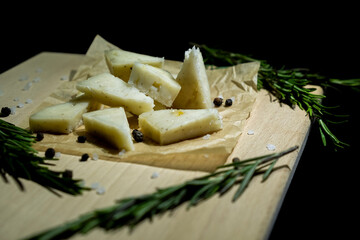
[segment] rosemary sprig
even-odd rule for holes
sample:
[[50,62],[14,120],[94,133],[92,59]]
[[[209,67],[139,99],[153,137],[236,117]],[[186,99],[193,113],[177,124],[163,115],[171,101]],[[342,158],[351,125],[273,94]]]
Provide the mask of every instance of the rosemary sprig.
[[222,195],[236,185],[239,185],[231,201],[236,201],[241,195],[254,177],[261,174],[264,182],[274,169],[274,166],[279,158],[296,150],[298,145],[281,152],[267,155],[236,162],[221,166],[214,173],[208,174],[202,177],[187,181],[181,184],[157,190],[149,194],[121,199],[111,206],[93,211],[82,215],[78,218],[35,235],[27,239],[58,239],[69,238],[78,233],[85,234],[95,228],[101,228],[107,231],[118,229],[127,226],[132,229],[139,223],[146,219],[152,220],[154,216],[162,214],[169,210],[173,210],[182,204],[187,203],[187,208],[195,206],[199,203],[217,194]]
[[306,112],[311,120],[317,123],[323,145],[327,146],[328,139],[330,139],[336,150],[350,145],[338,139],[329,128],[329,124],[340,123],[345,122],[336,119],[346,117],[345,115],[337,115],[329,111],[335,107],[327,107],[320,102],[327,96],[319,94],[314,94],[315,88],[309,88],[308,85],[317,85],[325,88],[330,87],[338,88],[340,86],[350,88],[356,91],[360,91],[360,79],[352,79],[344,80],[329,78],[316,74],[311,73],[306,69],[285,69],[285,67],[278,69],[273,67],[265,60],[259,60],[239,53],[235,53],[219,49],[211,48],[206,45],[197,45],[203,50],[204,60],[207,64],[214,65],[234,65],[247,62],[256,61],[260,62],[260,67],[258,75],[258,89],[266,89],[275,96],[280,103],[284,103],[292,107],[297,106]]
[[80,186],[80,180],[76,180],[68,177],[63,177],[64,171],[53,171],[42,165],[52,165],[44,161],[47,160],[57,160],[55,159],[49,159],[36,155],[37,151],[32,148],[32,144],[36,141],[34,136],[26,130],[0,119],[0,174],[4,182],[8,183],[7,175],[11,176],[15,181],[21,190],[24,191],[25,189],[20,179],[26,179],[37,183],[44,187],[55,194],[61,196],[53,190],[56,190],[73,195],[80,195],[83,190],[88,190],[90,189]]

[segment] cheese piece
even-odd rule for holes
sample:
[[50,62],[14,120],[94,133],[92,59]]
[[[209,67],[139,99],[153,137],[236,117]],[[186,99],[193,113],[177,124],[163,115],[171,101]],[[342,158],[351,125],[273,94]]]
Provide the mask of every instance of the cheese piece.
[[198,48],[194,47],[185,52],[185,58],[182,66],[177,76],[176,81],[181,84],[181,89],[178,95],[173,104],[173,108],[194,109],[206,109],[212,107],[212,103],[210,93],[210,89],[208,80],[202,55]]
[[139,126],[144,135],[145,136],[150,138],[162,145],[176,142],[204,135],[222,129],[222,121],[218,112],[216,109],[195,109],[181,110],[167,109],[144,113],[139,116]]
[[130,76],[131,70],[135,62],[145,63],[151,65],[155,67],[162,68],[164,63],[164,58],[155,57],[147,55],[140,54],[119,49],[105,50],[105,57],[107,65],[111,73],[127,82]]
[[144,112],[152,111],[154,107],[154,103],[153,99],[147,96],[136,88],[109,73],[104,73],[91,77],[88,79],[77,83],[76,87],[79,91],[83,92],[98,101],[109,106],[116,107],[123,106],[125,110],[138,115]]
[[29,121],[30,129],[34,132],[66,133],[70,133],[81,124],[81,118],[82,114],[88,111],[96,110],[100,108],[101,104],[98,103],[86,96],[82,95],[71,101],[47,107],[43,109],[38,112],[31,115]]
[[129,125],[124,109],[122,107],[118,108],[109,108],[95,111],[83,114],[83,120],[86,130],[90,133],[98,136],[105,140],[109,143],[116,147],[120,150],[124,149],[128,151],[134,150],[133,141],[132,142],[131,131]]
[[176,82],[173,76],[169,72],[159,68],[154,67],[150,65],[139,63],[135,63],[133,66],[129,81],[128,82],[129,84],[134,86],[144,93],[160,103],[168,107],[171,107],[174,100],[178,94],[181,88],[180,83]]

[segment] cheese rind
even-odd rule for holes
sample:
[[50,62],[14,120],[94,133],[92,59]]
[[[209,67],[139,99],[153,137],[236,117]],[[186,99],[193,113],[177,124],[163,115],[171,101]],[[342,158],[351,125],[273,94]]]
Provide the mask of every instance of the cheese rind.
[[86,80],[77,83],[76,88],[80,91],[102,103],[112,107],[117,107],[121,106],[125,108],[125,110],[138,115],[144,112],[152,111],[154,107],[154,103],[153,99],[147,96],[136,88],[109,73],[103,73],[98,75],[91,77]]
[[194,47],[185,52],[185,58],[182,66],[177,76],[176,81],[181,85],[181,89],[173,104],[173,108],[186,109],[203,109],[212,108],[212,103],[210,93],[210,89],[205,67],[203,60],[202,54],[198,48]]
[[29,119],[29,123],[30,129],[34,132],[64,133],[69,133],[79,126],[81,122],[81,118],[82,114],[88,111],[97,110],[102,105],[90,99],[89,97],[83,95],[69,102],[53,105],[45,108],[31,115]]
[[174,100],[178,94],[181,88],[180,83],[176,82],[173,76],[168,72],[162,69],[154,67],[150,65],[139,63],[135,63],[133,66],[129,81],[128,82],[129,84],[134,86],[142,92],[151,97],[155,100],[168,107],[171,107]]
[[124,110],[121,106],[120,108],[109,108],[101,110],[91,112],[83,114],[83,120],[85,127],[86,131],[90,133],[100,137],[119,149],[119,150],[124,149],[128,151],[134,150],[133,141],[132,142],[131,132],[127,118]]
[[221,117],[216,109],[207,109],[181,110],[167,109],[144,113],[139,116],[139,126],[144,135],[145,136],[150,138],[162,145],[168,144],[200,136],[220,130],[223,127]]
[[145,63],[151,65],[155,67],[162,68],[164,63],[164,58],[155,57],[147,55],[126,51],[118,49],[105,50],[105,57],[107,65],[110,71],[113,75],[118,77],[127,82],[130,76],[131,70],[135,62]]

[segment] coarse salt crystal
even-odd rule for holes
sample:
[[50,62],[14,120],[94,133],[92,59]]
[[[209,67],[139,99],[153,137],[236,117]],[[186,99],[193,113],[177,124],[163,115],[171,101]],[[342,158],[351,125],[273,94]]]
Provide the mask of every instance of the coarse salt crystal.
[[25,107],[24,106],[24,104],[22,103],[20,103],[16,106],[19,108]]
[[95,190],[99,188],[100,186],[101,185],[97,182],[93,183],[92,183],[90,187],[91,189]]
[[32,103],[32,99],[28,99],[24,102],[27,104],[28,104]]
[[159,177],[159,173],[157,172],[153,172],[152,176],[151,174],[151,179],[154,179]]
[[210,139],[211,134],[210,136],[210,134],[207,134],[202,137],[205,141],[206,140]]
[[123,148],[118,154],[119,156],[123,156],[126,152],[125,148],[124,150]]
[[97,159],[98,161],[99,157],[97,153],[93,153],[92,155],[92,159],[96,161]]
[[16,102],[19,101],[19,98],[17,97],[12,100]]
[[60,158],[61,156],[61,152],[55,152],[54,158],[55,157],[56,158]]
[[267,144],[266,148],[270,151],[274,151],[276,148],[276,146],[272,144]]
[[13,107],[10,107],[11,112],[10,113],[11,115],[15,115],[16,111],[16,106],[11,106]]
[[254,135],[255,131],[254,133],[254,130],[248,130],[247,135]]
[[25,91],[29,90],[31,88],[32,84],[32,82],[28,82],[23,88],[22,90]]
[[68,76],[64,75],[62,76],[61,76],[60,80],[68,80]]
[[39,82],[41,80],[40,77],[35,77],[37,78],[34,78],[32,82],[35,83]]
[[103,195],[106,191],[104,187],[102,186],[100,186],[96,189],[96,193],[100,195]]

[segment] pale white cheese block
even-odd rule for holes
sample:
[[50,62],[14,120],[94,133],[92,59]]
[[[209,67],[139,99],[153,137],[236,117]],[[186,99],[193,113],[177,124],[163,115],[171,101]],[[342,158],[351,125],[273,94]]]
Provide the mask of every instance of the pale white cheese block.
[[168,71],[158,68],[152,66],[147,64],[135,63],[133,66],[129,81],[128,82],[129,84],[134,86],[144,93],[160,103],[168,107],[171,107],[174,100],[178,94],[181,88],[180,83],[176,82],[173,76]]
[[212,108],[212,103],[210,93],[210,89],[208,80],[202,55],[199,49],[194,46],[193,48],[185,52],[185,58],[182,66],[177,76],[176,81],[181,85],[181,89],[173,104],[173,108],[184,109],[203,109]]
[[122,107],[118,108],[109,108],[95,111],[83,114],[83,120],[85,127],[86,131],[99,137],[103,139],[120,150],[124,149],[128,151],[134,150],[134,147],[131,135],[131,131],[129,125],[124,109]]
[[100,108],[101,104],[93,100],[86,96],[83,95],[73,100],[68,102],[50,106],[43,109],[31,115],[29,119],[29,123],[30,129],[34,132],[64,133],[70,133],[81,124],[81,120],[82,114],[88,111],[96,110]]
[[220,130],[223,126],[221,118],[217,110],[215,109],[193,109],[181,110],[168,109],[162,110],[144,113],[139,116],[139,126],[144,135],[145,136],[152,139],[162,145],[168,144],[200,136]]
[[148,111],[152,111],[154,107],[154,100],[138,90],[137,88],[125,82],[109,73],[104,73],[91,77],[86,80],[77,83],[76,88],[80,91],[85,93],[93,98],[97,101],[109,106],[114,107],[119,107],[121,106],[125,108],[125,110],[137,115]]
[[126,51],[118,49],[105,50],[105,57],[107,65],[111,73],[127,82],[130,76],[131,70],[135,62],[145,63],[151,65],[155,67],[162,68],[164,63],[164,58],[157,57]]

